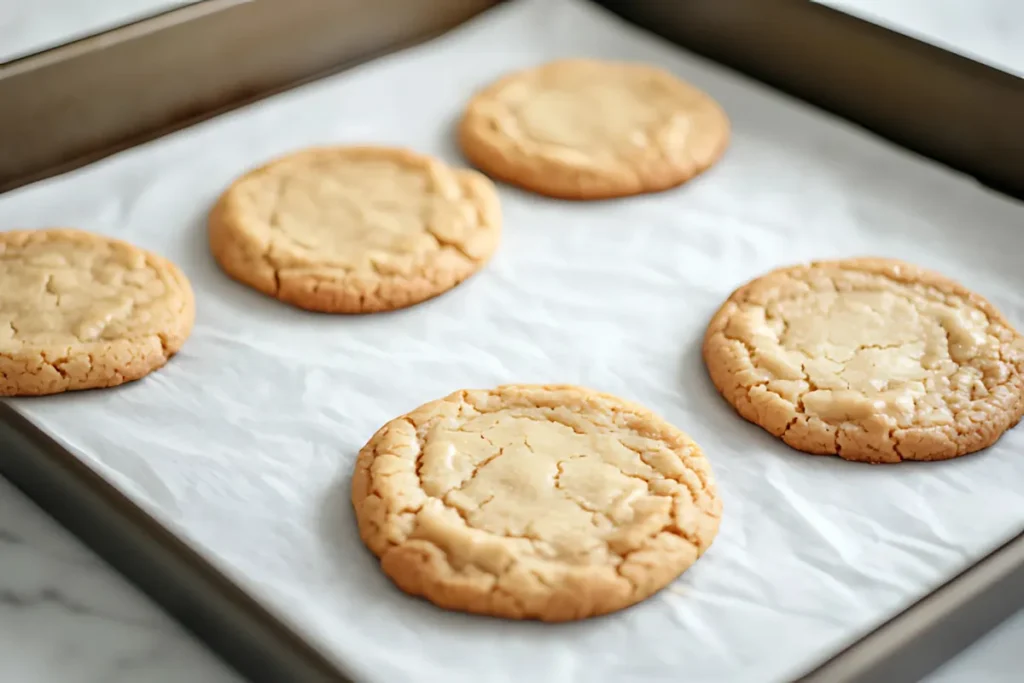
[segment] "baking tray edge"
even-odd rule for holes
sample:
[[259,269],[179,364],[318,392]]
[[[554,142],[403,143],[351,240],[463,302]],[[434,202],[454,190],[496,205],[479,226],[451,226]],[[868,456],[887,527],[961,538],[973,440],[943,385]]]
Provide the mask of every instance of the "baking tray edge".
[[[1024,80],[823,6],[805,2],[762,2],[758,0],[690,0],[683,2],[597,0],[598,4],[678,44],[843,117],[901,145],[975,177],[1000,191],[1024,198],[1024,140],[1011,125],[1012,111],[1024,111]],[[0,472],[245,676],[254,681],[347,681],[331,663],[174,535],[9,406],[0,403]],[[852,683],[918,681],[1024,605],[1024,533],[796,680],[812,683]],[[181,89],[165,102],[177,116],[159,122],[122,120],[91,143],[78,140],[73,154],[50,147],[48,159],[0,169],[0,192],[61,173],[145,141],[443,32],[438,30],[422,35],[394,36],[387,48],[362,44],[359,50],[325,52],[273,78],[252,78],[225,98],[211,89],[205,107],[181,107],[190,98]],[[13,79],[41,73],[60,82],[86,57],[99,55],[97,65],[132,54],[143,59],[147,40],[179,40],[190,31],[230,26],[241,46],[247,40],[239,9],[271,2],[205,1],[0,67],[0,101]],[[850,53],[873,54],[868,62],[878,65],[896,60],[900,67],[885,69],[886,78],[835,79],[835,74],[851,74]],[[464,19],[494,2],[462,0]],[[935,111],[936,98],[959,100],[963,106]],[[300,0],[316,16],[317,7],[339,0]],[[282,50],[301,35],[293,30],[280,38]],[[228,69],[221,69],[220,84],[237,82]],[[965,129],[971,133],[952,140],[944,131]],[[266,16],[254,20],[258,32],[266,29]],[[796,68],[814,62],[813,74]],[[812,40],[798,40],[801,31]]]
[[0,402],[0,473],[216,653],[236,671],[254,683],[281,683],[287,681],[315,683],[350,683],[334,665],[157,520],[5,402]]
[[0,192],[63,173],[220,114],[436,36],[494,5],[498,0],[335,0],[202,0],[196,3],[0,65]]
[[969,175],[993,189],[1024,200],[1024,135],[1020,134],[1024,100],[1024,79],[895,31],[808,0],[688,0],[672,2],[653,0],[594,0],[629,21],[682,46],[824,110],[837,115],[903,147]]

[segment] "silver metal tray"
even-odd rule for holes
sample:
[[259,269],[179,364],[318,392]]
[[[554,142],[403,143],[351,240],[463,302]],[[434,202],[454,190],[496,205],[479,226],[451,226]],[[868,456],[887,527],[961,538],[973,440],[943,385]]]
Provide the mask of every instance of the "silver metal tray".
[[[0,67],[0,130],[4,131],[0,161],[0,192],[75,168],[196,122],[425,39],[453,27],[493,4],[484,0],[446,0],[429,4],[408,0],[361,3],[349,0],[258,0],[249,3],[209,0]],[[1024,82],[1006,74],[811,3],[765,3],[754,0],[693,0],[675,3],[607,1],[600,4],[676,43],[855,122],[903,146],[955,168],[1013,196],[1024,197],[1024,137],[1019,135],[1020,112],[1024,112]],[[244,675],[255,681],[344,681],[332,663],[121,492],[6,404],[0,404],[0,471]],[[1010,542],[801,678],[807,681],[912,681],[931,671],[1024,604],[1024,534]]]

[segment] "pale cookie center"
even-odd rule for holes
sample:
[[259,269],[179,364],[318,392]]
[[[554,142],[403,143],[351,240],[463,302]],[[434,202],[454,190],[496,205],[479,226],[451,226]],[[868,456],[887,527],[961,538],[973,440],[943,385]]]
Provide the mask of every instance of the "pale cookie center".
[[565,146],[584,151],[619,151],[644,147],[650,144],[651,131],[666,120],[666,116],[657,106],[657,97],[648,97],[625,84],[599,85],[595,84],[567,90],[549,89],[535,93],[518,108],[518,120],[526,136],[537,142]]
[[[666,479],[611,433],[579,434],[567,425],[545,419],[517,416],[501,411],[478,416],[459,426],[440,424],[429,431],[423,450],[419,473],[425,493],[460,511],[469,526],[500,536],[530,538],[541,555],[571,563],[588,564],[595,552],[614,545],[616,536],[657,531],[671,520],[672,491],[683,485]],[[650,481],[661,485],[661,495],[652,494]]]
[[454,178],[434,178],[424,169],[410,169],[394,163],[343,159],[306,169],[283,168],[278,183],[277,198],[269,217],[274,247],[305,252],[309,260],[353,270],[409,270],[420,257],[447,244],[457,245],[467,240],[479,222],[475,206],[464,197]]
[[26,344],[41,345],[57,345],[151,335],[166,329],[167,318],[181,309],[170,302],[170,289],[165,275],[148,265],[142,252],[54,241],[9,250],[0,257],[0,351],[17,349]]
[[959,392],[988,392],[988,384],[999,380],[999,342],[987,333],[988,319],[982,311],[964,306],[954,306],[930,300],[908,290],[899,294],[887,291],[822,292],[749,309],[735,319],[730,335],[748,339],[754,351],[752,361],[768,382],[768,388],[803,407],[803,413],[831,422],[862,419],[881,412],[895,418],[901,426],[951,424],[955,416],[944,398]]

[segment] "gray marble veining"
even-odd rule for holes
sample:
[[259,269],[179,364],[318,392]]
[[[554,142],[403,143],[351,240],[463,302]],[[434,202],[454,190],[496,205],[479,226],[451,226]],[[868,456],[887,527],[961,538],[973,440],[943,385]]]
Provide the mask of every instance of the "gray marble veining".
[[241,680],[137,591],[5,481],[0,478],[0,681],[23,683],[166,683],[186,681],[190,683],[237,683]]

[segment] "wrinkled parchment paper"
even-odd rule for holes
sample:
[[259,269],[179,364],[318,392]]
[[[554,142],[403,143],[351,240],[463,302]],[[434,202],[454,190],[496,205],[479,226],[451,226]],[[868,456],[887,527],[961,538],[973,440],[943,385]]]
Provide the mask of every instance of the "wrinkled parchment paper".
[[[13,404],[166,523],[362,681],[610,682],[615,681],[764,682],[791,678],[963,568],[1024,525],[1024,427],[984,454],[946,463],[872,467],[796,453],[736,416],[711,388],[700,359],[699,342],[710,315],[735,286],[774,267],[812,258],[875,254],[902,258],[942,270],[992,299],[1017,325],[1024,325],[1024,206],[646,34],[581,0],[514,0],[439,40],[238,111],[67,175],[0,197],[0,219],[5,228],[71,225],[129,239],[181,264],[198,292],[198,322],[193,336],[166,369],[122,389],[17,401]],[[722,103],[734,125],[732,145],[718,167],[678,190],[646,197],[590,204],[550,200],[501,187],[506,234],[488,269],[444,297],[396,314],[336,318],[301,312],[250,291],[223,276],[207,251],[204,217],[231,178],[268,158],[305,145],[338,142],[401,144],[459,163],[451,129],[470,92],[509,70],[558,57],[583,55],[654,62],[705,89]],[[349,473],[357,450],[385,420],[453,390],[508,382],[575,382],[645,403],[690,433],[707,451],[720,483],[725,509],[720,535],[704,558],[671,587],[637,608],[606,618],[560,626],[506,622],[443,612],[394,590],[357,538],[349,501]]]

